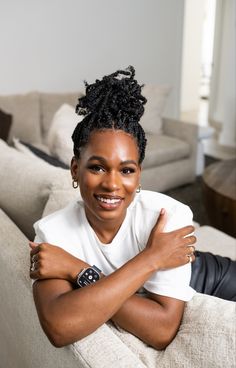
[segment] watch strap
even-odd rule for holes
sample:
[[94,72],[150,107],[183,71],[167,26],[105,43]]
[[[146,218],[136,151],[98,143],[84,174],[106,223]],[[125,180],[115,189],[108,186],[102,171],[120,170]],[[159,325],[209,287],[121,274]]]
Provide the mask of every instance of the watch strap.
[[99,273],[103,272],[96,266],[94,265],[91,267],[96,270],[94,271],[97,271]]

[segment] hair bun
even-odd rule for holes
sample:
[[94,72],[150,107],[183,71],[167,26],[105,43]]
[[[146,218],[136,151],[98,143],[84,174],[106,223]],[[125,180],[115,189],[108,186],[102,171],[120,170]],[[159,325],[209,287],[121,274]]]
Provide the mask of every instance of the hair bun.
[[141,87],[134,78],[135,74],[135,70],[133,66],[129,66],[126,70],[119,70],[112,74],[105,76],[100,80],[97,79],[92,85],[85,82],[86,90],[86,95],[80,98],[76,108],[77,114],[86,116],[90,115],[93,121],[95,120],[98,122],[107,121],[119,121],[125,123],[138,123],[144,111],[143,105],[146,103],[146,98],[141,95]]

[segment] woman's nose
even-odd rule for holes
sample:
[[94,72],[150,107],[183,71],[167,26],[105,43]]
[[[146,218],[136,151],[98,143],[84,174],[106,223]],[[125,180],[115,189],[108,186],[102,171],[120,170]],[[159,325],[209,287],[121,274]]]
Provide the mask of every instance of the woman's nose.
[[120,187],[120,177],[119,173],[113,172],[111,172],[106,174],[102,183],[103,187],[108,190],[111,191],[118,190]]

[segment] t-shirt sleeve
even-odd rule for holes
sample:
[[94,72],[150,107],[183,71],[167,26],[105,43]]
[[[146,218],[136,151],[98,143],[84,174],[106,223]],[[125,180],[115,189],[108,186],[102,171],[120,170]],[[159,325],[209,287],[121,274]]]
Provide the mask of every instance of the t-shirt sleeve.
[[[189,301],[194,296],[195,292],[190,286],[191,272],[191,264],[187,262],[187,264],[173,269],[160,271],[155,272],[149,280],[143,285],[145,289],[151,292],[156,294],[175,298],[181,300],[185,301]],[[192,212],[188,206],[182,205],[177,207],[171,211],[168,215],[168,221],[165,230],[168,232],[192,224]]]

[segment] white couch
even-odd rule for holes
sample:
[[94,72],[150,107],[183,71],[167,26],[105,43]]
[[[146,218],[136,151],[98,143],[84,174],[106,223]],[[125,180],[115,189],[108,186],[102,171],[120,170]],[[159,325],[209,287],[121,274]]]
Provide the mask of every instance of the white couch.
[[[152,368],[156,367],[165,368],[169,367],[208,368],[236,367],[235,345],[236,339],[236,303],[226,301],[213,297],[197,294],[186,306],[183,319],[177,335],[171,344],[163,351],[157,351],[143,343],[139,339],[124,331],[116,328],[110,323],[104,324],[92,334],[80,341],[70,346],[59,349],[54,348],[47,339],[40,326],[32,297],[31,282],[28,275],[29,269],[29,254],[28,239],[33,239],[32,224],[41,217],[65,205],[70,200],[79,195],[77,191],[72,189],[69,171],[54,167],[36,158],[32,158],[8,146],[0,139],[0,170],[1,174],[0,191],[0,296],[0,366],[6,368],[112,368]],[[212,228],[201,227],[196,230],[199,240],[196,248],[208,250],[216,250],[235,259],[235,240]]]
[[[178,120],[163,118],[163,113],[165,102],[169,92],[169,87],[148,85],[143,88],[143,94],[147,97],[148,101],[141,122],[147,135],[148,143],[146,153],[146,157],[143,164],[142,184],[142,188],[159,191],[165,191],[183,184],[193,182],[195,178],[198,137],[198,132],[199,128],[193,124],[184,123]],[[60,107],[65,103],[75,107],[78,97],[82,95],[82,92],[70,93],[48,93],[33,92],[26,94],[0,96],[0,109],[13,115],[13,122],[10,133],[9,140],[10,144],[14,137],[43,149],[49,153],[51,147],[48,147],[48,134],[50,130],[53,118]],[[52,149],[53,153],[58,154],[58,150]],[[67,144],[71,146],[72,153],[72,140]],[[71,135],[73,131],[69,131],[67,134]],[[54,136],[54,145],[56,140]]]

